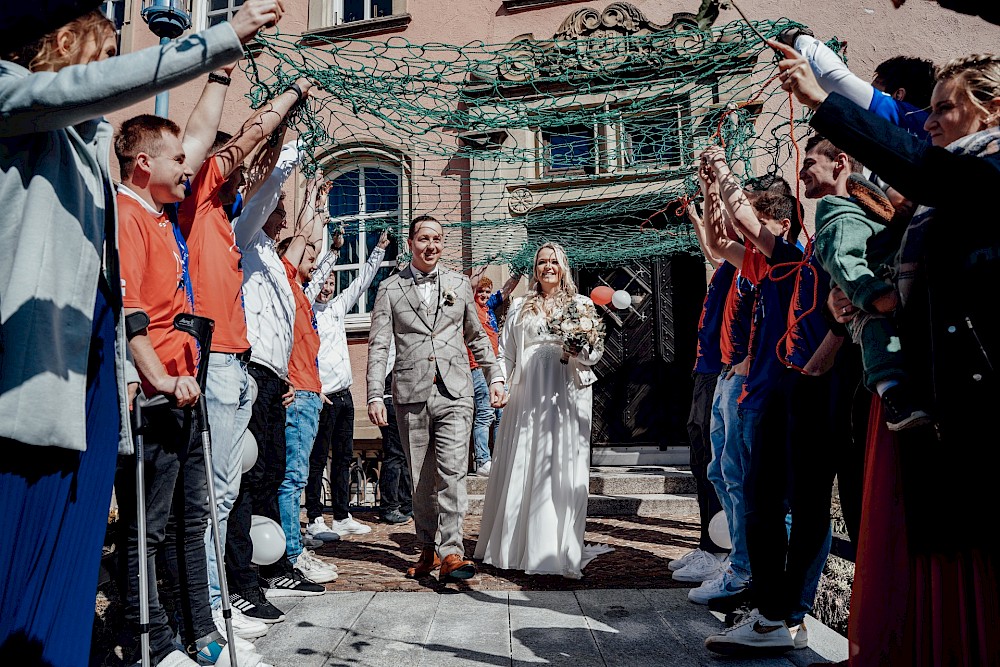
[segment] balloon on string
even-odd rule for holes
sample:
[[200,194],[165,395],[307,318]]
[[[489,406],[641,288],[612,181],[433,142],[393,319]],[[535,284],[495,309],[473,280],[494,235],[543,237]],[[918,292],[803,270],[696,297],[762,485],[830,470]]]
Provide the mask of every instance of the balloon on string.
[[709,537],[716,545],[722,549],[732,549],[732,543],[727,518],[724,511],[719,511],[710,521],[708,529]]
[[599,305],[606,305],[612,301],[614,291],[611,287],[605,286],[597,286],[591,292],[590,297],[594,304]]
[[268,518],[258,515],[253,515],[251,524],[250,535],[252,543],[252,563],[259,565],[269,565],[278,561],[285,552],[286,548],[286,540],[281,526],[276,522]]
[[255,438],[250,430],[246,429],[240,439],[242,450],[242,473],[248,473],[253,467],[257,460],[259,452],[257,443]]
[[624,309],[630,306],[632,302],[631,294],[624,290],[618,290],[613,293],[611,301],[613,306],[619,309]]

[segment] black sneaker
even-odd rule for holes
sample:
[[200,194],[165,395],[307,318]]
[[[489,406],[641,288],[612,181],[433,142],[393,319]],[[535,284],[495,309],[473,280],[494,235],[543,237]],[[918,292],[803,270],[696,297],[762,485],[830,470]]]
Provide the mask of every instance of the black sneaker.
[[928,424],[931,420],[928,414],[914,405],[907,389],[904,384],[896,384],[885,391],[881,396],[886,423],[890,431],[898,431]]
[[383,521],[390,524],[403,524],[408,522],[411,520],[411,516],[403,513],[397,509],[391,509],[380,515]]
[[259,589],[254,588],[241,594],[235,593],[230,596],[231,605],[246,616],[268,624],[273,624],[286,620],[283,612],[267,601]]
[[298,572],[293,569],[291,572],[266,579],[268,587],[264,594],[268,598],[316,596],[326,592],[325,587],[307,580]]

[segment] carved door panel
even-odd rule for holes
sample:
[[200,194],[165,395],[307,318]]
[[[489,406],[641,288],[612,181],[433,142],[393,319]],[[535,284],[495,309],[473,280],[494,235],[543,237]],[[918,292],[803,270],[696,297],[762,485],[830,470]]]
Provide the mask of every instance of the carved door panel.
[[621,311],[609,306],[603,309],[607,330],[605,355],[594,369],[599,378],[594,388],[592,443],[593,447],[610,446],[671,446],[687,444],[685,426],[690,404],[697,324],[705,291],[705,275],[702,263],[698,258],[680,255],[651,261],[635,262],[617,268],[577,271],[581,293],[587,294],[599,284],[626,290],[632,295],[632,306]]

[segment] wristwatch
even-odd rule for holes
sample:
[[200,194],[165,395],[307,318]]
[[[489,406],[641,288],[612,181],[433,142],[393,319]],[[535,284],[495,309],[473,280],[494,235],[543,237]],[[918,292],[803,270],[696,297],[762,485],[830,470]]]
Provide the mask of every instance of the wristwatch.
[[219,74],[215,72],[210,72],[208,76],[209,83],[210,82],[218,83],[226,86],[230,85],[232,80],[231,77]]

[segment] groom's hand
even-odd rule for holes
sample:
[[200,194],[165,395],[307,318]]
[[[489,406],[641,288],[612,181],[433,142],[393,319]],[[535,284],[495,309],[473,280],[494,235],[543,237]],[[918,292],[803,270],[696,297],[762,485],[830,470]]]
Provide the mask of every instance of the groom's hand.
[[502,408],[507,404],[508,397],[505,391],[505,386],[503,382],[495,382],[490,385],[490,405],[494,408]]
[[371,422],[375,425],[381,427],[386,427],[388,426],[386,406],[382,400],[376,400],[368,404],[368,415]]

